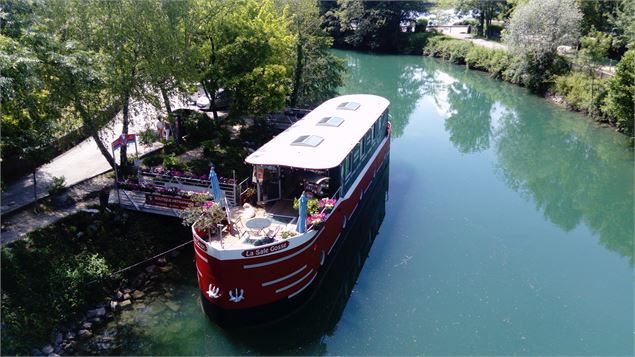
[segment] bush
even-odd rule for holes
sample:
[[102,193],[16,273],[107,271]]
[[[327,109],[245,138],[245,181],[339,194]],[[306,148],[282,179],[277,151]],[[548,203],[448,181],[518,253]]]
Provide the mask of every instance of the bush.
[[503,72],[509,67],[512,57],[510,54],[503,50],[486,48],[481,46],[472,46],[464,58],[466,64],[469,68],[489,72],[493,78],[503,78]]
[[[601,114],[601,103],[603,103],[607,93],[607,79],[596,78],[594,81],[586,75],[580,72],[573,72],[569,74],[555,77],[554,83],[552,90],[554,93],[563,97],[570,108],[574,110],[583,111],[596,115]],[[591,94],[593,91],[593,99]]]
[[163,167],[167,169],[174,170],[184,171],[185,169],[185,165],[173,154],[169,154],[171,155],[166,155],[163,159]]
[[615,76],[609,81],[608,88],[608,95],[606,99],[604,109],[610,117],[615,119],[619,129],[629,135],[633,136],[634,119],[635,77],[635,50],[628,50],[617,65]]
[[146,129],[140,132],[139,135],[140,141],[142,144],[149,145],[159,140],[159,135],[156,130],[155,130],[151,128],[146,128]]
[[153,153],[143,158],[142,161],[143,165],[150,167],[152,167],[157,166],[162,164],[164,159],[163,155],[159,153]]
[[65,177],[63,176],[59,176],[61,177],[54,177],[53,176],[51,185],[47,188],[49,195],[53,196],[64,192],[66,189]]
[[474,45],[468,41],[450,38],[445,36],[435,36],[428,39],[427,43],[423,50],[424,55],[443,58],[457,64],[464,64],[466,55]]
[[425,32],[429,21],[425,18],[421,18],[416,20],[415,28],[415,32]]

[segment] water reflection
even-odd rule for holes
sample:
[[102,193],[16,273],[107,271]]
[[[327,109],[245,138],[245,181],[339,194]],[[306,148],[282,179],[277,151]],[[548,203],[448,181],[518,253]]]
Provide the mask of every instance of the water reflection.
[[430,72],[424,71],[422,64],[416,61],[412,61],[405,65],[395,65],[386,58],[391,56],[363,54],[347,51],[333,50],[334,54],[346,59],[348,64],[348,77],[346,86],[340,94],[359,93],[371,93],[388,98],[391,102],[390,110],[393,117],[391,122],[392,137],[401,137],[410,117],[417,105],[418,98],[432,90]]
[[595,126],[585,118],[545,104],[540,98],[531,97],[522,101],[517,100],[528,96],[523,89],[491,80],[483,75],[464,71],[459,67],[431,61],[426,70],[443,72],[457,80],[451,82],[437,81],[435,93],[446,93],[445,98],[435,98],[448,106],[445,128],[454,146],[462,153],[472,153],[489,149],[492,144],[497,156],[497,169],[507,185],[533,201],[546,218],[566,231],[570,231],[583,223],[600,236],[600,242],[609,249],[629,258],[632,265],[634,261],[633,240],[634,228],[633,213],[633,151],[625,146],[626,137]]
[[[226,337],[240,347],[249,349],[243,353],[306,355],[322,355],[327,353],[326,337],[334,335],[338,323],[373,243],[385,216],[385,204],[388,192],[389,169],[386,165],[374,189],[365,202],[349,231],[345,235],[342,247],[312,299],[303,307],[284,320],[270,325],[236,331],[225,331]],[[301,325],[303,330],[298,330]]]

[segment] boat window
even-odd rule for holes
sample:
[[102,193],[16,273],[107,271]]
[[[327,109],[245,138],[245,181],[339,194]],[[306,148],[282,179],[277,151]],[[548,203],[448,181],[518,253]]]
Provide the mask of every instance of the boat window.
[[360,148],[361,144],[362,143],[358,142],[354,149],[352,153],[352,170],[354,170],[359,162],[360,156]]
[[364,138],[364,154],[366,154],[369,152],[370,152],[372,145],[372,127],[366,134]]
[[337,106],[337,109],[354,111],[358,109],[361,105],[359,103],[355,102],[343,102]]
[[326,117],[318,121],[317,125],[323,126],[327,126],[338,127],[344,122],[344,119],[340,117]]
[[351,158],[349,154],[345,159],[343,165],[343,178],[346,179],[350,176],[351,172],[350,165]]
[[315,135],[302,135],[292,142],[291,145],[298,146],[303,146],[316,147],[324,140],[322,137]]

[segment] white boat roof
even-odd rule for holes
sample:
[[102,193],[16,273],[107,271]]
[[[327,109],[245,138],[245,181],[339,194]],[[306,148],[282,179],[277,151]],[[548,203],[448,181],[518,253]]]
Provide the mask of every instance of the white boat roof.
[[368,130],[387,108],[390,103],[387,99],[376,95],[356,94],[336,97],[326,101],[320,105],[286,130],[275,137],[246,158],[246,162],[253,165],[260,165],[283,166],[310,169],[328,169],[338,166],[361,140]]

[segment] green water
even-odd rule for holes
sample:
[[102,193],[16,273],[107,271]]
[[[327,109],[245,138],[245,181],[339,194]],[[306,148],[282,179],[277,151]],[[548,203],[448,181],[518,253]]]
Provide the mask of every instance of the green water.
[[194,268],[189,250],[180,266],[186,278],[165,287],[172,292],[161,300],[179,303],[179,310],[150,318],[146,310],[130,311],[109,327],[121,342],[116,354],[202,355],[282,354],[403,355],[634,355],[633,153],[625,137],[608,128],[599,128],[582,116],[565,111],[519,88],[437,60],[412,56],[387,56],[335,51],[349,62],[350,75],[341,93],[372,93],[387,97],[392,103],[393,138],[389,173],[383,178],[388,184],[388,194],[380,185],[363,213],[367,218],[357,223],[349,237],[350,243],[325,280],[323,289],[301,313],[271,326],[226,332],[207,320],[200,310]]

